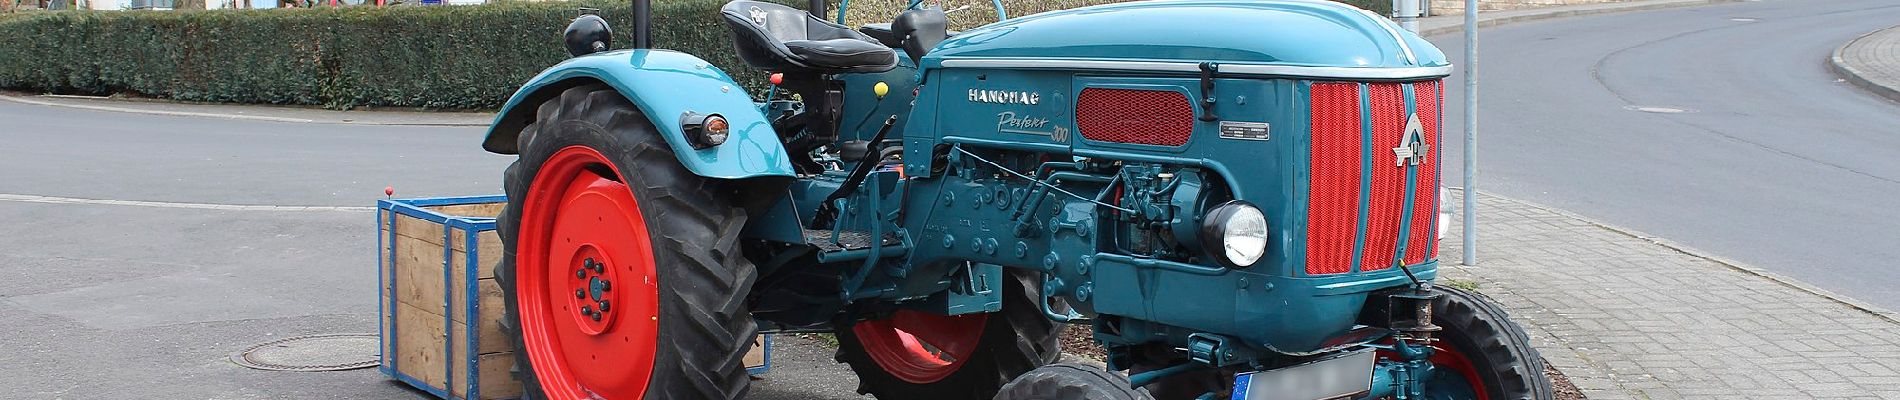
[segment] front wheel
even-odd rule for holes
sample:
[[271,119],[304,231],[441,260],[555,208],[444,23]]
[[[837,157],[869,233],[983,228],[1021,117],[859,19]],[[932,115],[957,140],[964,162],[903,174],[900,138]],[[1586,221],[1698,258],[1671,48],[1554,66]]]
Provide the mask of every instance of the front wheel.
[[900,309],[884,318],[861,321],[838,331],[839,347],[836,360],[848,364],[860,378],[859,392],[890,400],[989,399],[1012,379],[1038,367],[1054,362],[1060,352],[1055,323],[1042,315],[1038,302],[1040,277],[1036,274],[1010,270],[1004,279],[1003,308],[997,313],[944,316]]
[[514,345],[517,375],[528,399],[729,399],[744,396],[748,383],[742,361],[758,328],[742,303],[756,276],[754,266],[738,253],[737,236],[747,216],[712,190],[718,183],[696,176],[679,164],[648,120],[619,93],[602,85],[571,88],[539,107],[537,120],[521,134],[521,156],[503,175],[509,203],[496,221],[504,253],[495,273],[507,309],[500,323]]
[[1434,304],[1433,323],[1443,328],[1436,336],[1440,340],[1433,344],[1434,352],[1428,361],[1434,365],[1436,371],[1425,385],[1425,397],[1429,399],[1462,400],[1466,399],[1487,400],[1545,400],[1553,398],[1550,381],[1544,374],[1544,362],[1532,346],[1526,332],[1509,318],[1505,311],[1495,303],[1478,293],[1450,287],[1439,286],[1432,289],[1442,295]]

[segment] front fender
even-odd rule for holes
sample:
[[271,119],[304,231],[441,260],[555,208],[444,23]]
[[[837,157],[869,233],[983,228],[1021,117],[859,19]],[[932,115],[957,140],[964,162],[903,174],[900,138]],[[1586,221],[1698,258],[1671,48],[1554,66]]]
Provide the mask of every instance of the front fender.
[[[714,178],[733,179],[771,176],[794,176],[790,161],[774,130],[748,94],[720,69],[692,55],[672,51],[639,49],[607,52],[568,59],[542,72],[530,80],[508,100],[487,132],[483,147],[488,151],[503,154],[517,154],[517,136],[534,118],[539,105],[571,87],[597,82],[611,86],[637,107],[653,124],[685,167],[697,175]],[[689,144],[680,125],[680,115],[689,111],[705,114],[719,114],[728,120],[733,131],[725,144],[695,151]]]

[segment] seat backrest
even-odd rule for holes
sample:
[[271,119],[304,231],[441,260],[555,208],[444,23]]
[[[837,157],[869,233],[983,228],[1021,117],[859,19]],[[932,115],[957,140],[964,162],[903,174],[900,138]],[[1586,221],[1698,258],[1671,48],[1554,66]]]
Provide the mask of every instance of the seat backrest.
[[913,63],[917,63],[925,53],[946,39],[948,35],[948,22],[946,13],[937,9],[910,9],[901,13],[896,17],[891,25],[892,32],[899,38],[906,53],[913,59]]
[[814,19],[806,11],[778,4],[745,0],[734,0],[721,7],[721,15],[734,34],[735,48],[741,59],[753,67],[770,70],[776,70],[794,67],[790,61],[793,56],[789,49],[782,44],[787,41],[808,40],[808,19]]

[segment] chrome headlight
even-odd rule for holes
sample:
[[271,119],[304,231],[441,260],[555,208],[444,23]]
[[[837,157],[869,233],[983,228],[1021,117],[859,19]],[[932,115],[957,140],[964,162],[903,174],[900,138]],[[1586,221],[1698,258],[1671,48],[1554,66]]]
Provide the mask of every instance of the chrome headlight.
[[1232,200],[1215,207],[1204,216],[1201,232],[1201,241],[1206,252],[1226,265],[1235,268],[1246,268],[1251,266],[1265,255],[1269,233],[1268,224],[1263,213],[1256,207],[1244,201]]

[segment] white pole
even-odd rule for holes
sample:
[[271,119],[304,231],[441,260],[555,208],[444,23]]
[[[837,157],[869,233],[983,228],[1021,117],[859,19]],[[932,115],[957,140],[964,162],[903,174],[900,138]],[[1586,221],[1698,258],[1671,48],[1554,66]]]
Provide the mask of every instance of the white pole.
[[1464,30],[1465,36],[1464,69],[1465,90],[1463,172],[1463,220],[1462,263],[1468,266],[1477,264],[1475,247],[1476,227],[1476,209],[1477,187],[1475,180],[1477,173],[1478,80],[1477,71],[1478,61],[1477,48],[1478,44],[1477,29],[1478,0],[1465,0]]
[[1418,18],[1422,16],[1422,2],[1426,0],[1393,0],[1393,7],[1392,18],[1404,29],[1417,34],[1420,30]]

